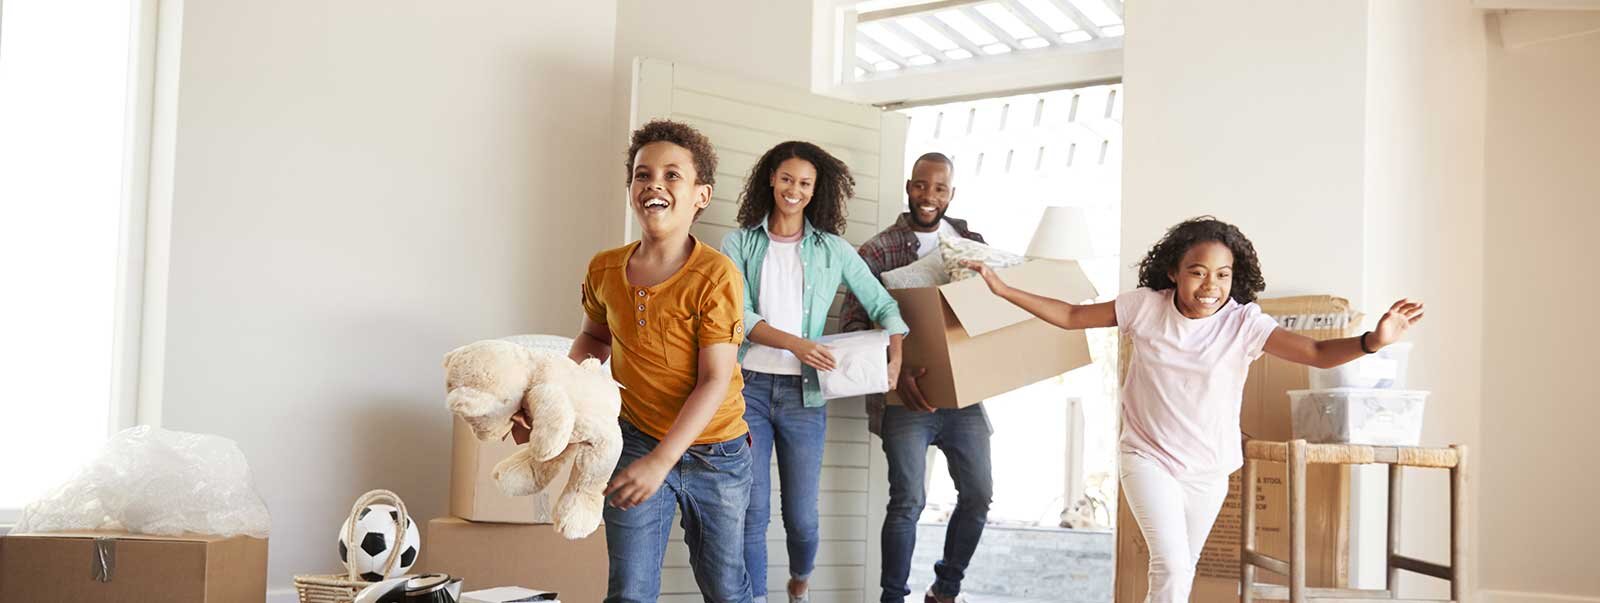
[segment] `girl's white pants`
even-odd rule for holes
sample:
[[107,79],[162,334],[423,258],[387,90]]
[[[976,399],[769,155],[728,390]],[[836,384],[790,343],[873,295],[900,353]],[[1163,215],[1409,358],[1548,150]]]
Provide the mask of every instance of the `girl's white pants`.
[[1156,462],[1131,452],[1122,452],[1120,456],[1120,486],[1150,550],[1148,603],[1188,603],[1196,566],[1207,538],[1229,489],[1229,476],[1176,476]]

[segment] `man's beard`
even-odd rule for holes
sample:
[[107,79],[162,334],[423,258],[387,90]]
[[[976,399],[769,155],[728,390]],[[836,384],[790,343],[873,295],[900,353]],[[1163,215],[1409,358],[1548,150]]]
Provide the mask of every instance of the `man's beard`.
[[923,222],[920,217],[921,213],[916,208],[914,204],[909,207],[909,218],[913,225],[922,228],[933,228],[938,226],[943,219],[948,208],[941,208],[935,215],[930,222]]

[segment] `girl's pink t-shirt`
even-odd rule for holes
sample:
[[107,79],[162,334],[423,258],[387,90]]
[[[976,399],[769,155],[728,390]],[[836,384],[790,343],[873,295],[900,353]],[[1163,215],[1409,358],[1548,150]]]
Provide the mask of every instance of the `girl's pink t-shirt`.
[[1249,365],[1263,353],[1264,345],[1278,323],[1253,303],[1241,305],[1230,298],[1214,315],[1196,320],[1183,316],[1173,304],[1174,289],[1156,290],[1141,288],[1119,295],[1114,303],[1119,328],[1131,337],[1134,350],[1121,395],[1123,416],[1121,450],[1152,459],[1176,475],[1214,475],[1231,473],[1242,465],[1240,418],[1243,388]]

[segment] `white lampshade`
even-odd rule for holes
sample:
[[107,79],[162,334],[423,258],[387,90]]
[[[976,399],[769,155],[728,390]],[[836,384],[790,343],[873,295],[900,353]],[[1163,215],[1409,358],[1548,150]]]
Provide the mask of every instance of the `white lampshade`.
[[1089,226],[1085,212],[1080,207],[1047,207],[1042,217],[1026,253],[1029,258],[1060,260],[1077,260],[1090,258],[1094,256]]

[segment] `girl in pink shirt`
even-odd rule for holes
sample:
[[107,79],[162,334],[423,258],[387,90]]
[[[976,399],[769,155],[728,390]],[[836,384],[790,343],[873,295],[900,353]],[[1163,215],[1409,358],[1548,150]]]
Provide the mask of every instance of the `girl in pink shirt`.
[[1379,321],[1376,329],[1357,337],[1320,341],[1282,329],[1253,302],[1265,285],[1254,246],[1236,227],[1207,216],[1186,221],[1169,229],[1139,263],[1139,288],[1118,296],[1113,302],[1076,305],[1009,287],[986,265],[969,261],[967,267],[980,273],[993,293],[1064,330],[1119,326],[1132,340],[1134,351],[1122,392],[1121,487],[1150,549],[1148,602],[1186,603],[1202,548],[1228,490],[1228,476],[1242,465],[1239,422],[1242,392],[1249,365],[1264,352],[1294,362],[1324,368],[1337,366],[1396,342],[1423,317],[1423,304],[1406,299],[1395,302]]

